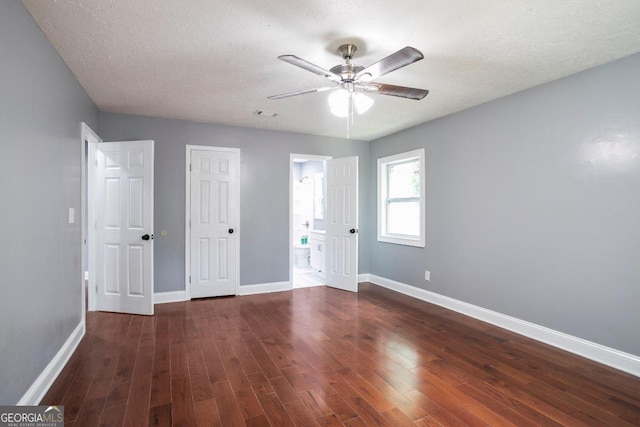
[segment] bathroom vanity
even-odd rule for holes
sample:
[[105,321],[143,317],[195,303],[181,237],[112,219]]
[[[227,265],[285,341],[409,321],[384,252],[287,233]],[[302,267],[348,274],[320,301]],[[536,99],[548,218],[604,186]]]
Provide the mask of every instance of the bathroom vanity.
[[310,262],[311,266],[315,271],[321,273],[324,277],[325,265],[325,255],[326,237],[325,230],[311,230],[309,235],[310,253]]

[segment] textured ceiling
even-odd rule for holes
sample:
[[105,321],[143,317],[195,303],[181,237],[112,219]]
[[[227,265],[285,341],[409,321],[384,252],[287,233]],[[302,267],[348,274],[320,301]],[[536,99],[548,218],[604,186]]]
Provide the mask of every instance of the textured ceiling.
[[[22,1],[100,110],[346,138],[346,120],[330,115],[325,92],[272,101],[266,96],[327,85],[325,79],[276,59],[281,54],[293,54],[327,69],[342,62],[335,49],[344,42],[354,42],[358,48],[353,62],[365,67],[409,44],[423,52],[425,59],[377,79],[381,82],[430,89],[430,94],[420,102],[373,94],[375,104],[364,116],[356,116],[349,133],[352,139],[370,140],[640,51],[640,0],[449,0],[445,1],[405,0],[283,0],[279,1],[239,0],[227,1],[205,0],[26,0]],[[278,113],[274,118],[253,114],[257,110]]]

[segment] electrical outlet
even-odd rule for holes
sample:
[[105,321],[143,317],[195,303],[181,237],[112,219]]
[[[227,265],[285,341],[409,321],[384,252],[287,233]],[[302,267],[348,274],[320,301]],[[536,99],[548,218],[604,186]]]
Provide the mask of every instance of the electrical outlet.
[[426,281],[430,281],[430,271],[426,270],[425,271],[425,279]]

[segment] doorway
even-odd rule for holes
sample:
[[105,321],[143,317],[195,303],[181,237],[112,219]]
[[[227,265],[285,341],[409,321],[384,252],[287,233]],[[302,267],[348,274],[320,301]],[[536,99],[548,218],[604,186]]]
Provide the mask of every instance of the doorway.
[[290,160],[290,279],[293,288],[298,288],[324,285],[326,281],[325,273],[326,243],[325,239],[326,223],[326,187],[325,178],[326,160],[332,158],[327,156],[291,154]]

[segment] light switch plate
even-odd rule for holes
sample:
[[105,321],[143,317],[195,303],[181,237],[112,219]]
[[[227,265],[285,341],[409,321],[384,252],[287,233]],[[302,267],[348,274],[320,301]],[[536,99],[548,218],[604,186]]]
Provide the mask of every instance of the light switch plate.
[[75,221],[75,213],[74,208],[69,208],[68,218],[68,222],[69,224],[73,224]]
[[430,271],[426,270],[425,271],[425,279],[426,281],[430,281]]

